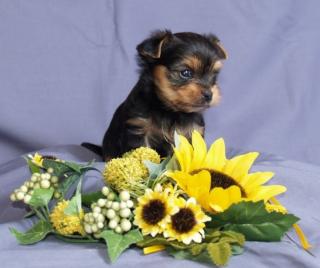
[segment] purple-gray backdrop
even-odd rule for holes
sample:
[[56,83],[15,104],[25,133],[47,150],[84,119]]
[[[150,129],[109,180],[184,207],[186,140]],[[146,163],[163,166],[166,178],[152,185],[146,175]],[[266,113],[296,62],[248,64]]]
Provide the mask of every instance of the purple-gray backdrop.
[[[22,219],[25,212],[21,206],[11,204],[8,195],[30,175],[20,155],[31,151],[44,149],[41,153],[57,155],[61,158],[78,161],[88,161],[96,156],[83,148],[66,144],[80,144],[83,140],[99,143],[115,109],[126,96],[137,80],[135,57],[135,46],[153,30],[167,28],[173,31],[193,31],[203,33],[216,33],[228,51],[229,57],[220,77],[223,99],[220,106],[206,113],[207,129],[207,142],[223,135],[228,146],[242,150],[255,150],[265,152],[252,170],[270,170],[277,173],[272,183],[286,185],[289,191],[280,198],[289,211],[301,217],[301,225],[314,247],[313,251],[314,257],[300,249],[297,245],[286,237],[282,243],[247,243],[244,254],[231,260],[230,267],[274,267],[313,268],[320,267],[319,203],[320,175],[319,126],[320,102],[318,86],[320,79],[320,29],[320,2],[315,0],[304,1],[284,0],[253,1],[183,0],[140,1],[126,0],[0,0],[0,238],[0,267],[38,267],[106,267],[104,246],[65,244],[52,238],[33,246],[19,246],[8,230],[9,225],[25,231],[31,225],[32,219]],[[128,250],[113,267],[205,267],[189,261],[175,261],[164,253],[143,257],[140,250]],[[86,188],[98,187],[97,181],[90,177]],[[97,163],[98,168],[103,168],[103,163]],[[296,237],[291,231],[290,236],[296,241]]]
[[320,102],[318,85],[320,81],[319,18],[320,3],[316,1],[211,1],[200,0],[166,1],[80,0],[74,1],[0,0],[0,163],[4,163],[23,153],[59,144],[79,144],[83,141],[100,142],[115,109],[126,96],[137,80],[135,56],[135,46],[149,34],[151,30],[168,28],[174,31],[193,31],[201,33],[216,33],[230,54],[220,77],[223,99],[220,106],[206,113],[207,129],[207,140],[211,142],[214,138],[224,136],[228,146],[249,150],[255,150],[282,155],[288,158],[320,164],[320,131],[319,122]]

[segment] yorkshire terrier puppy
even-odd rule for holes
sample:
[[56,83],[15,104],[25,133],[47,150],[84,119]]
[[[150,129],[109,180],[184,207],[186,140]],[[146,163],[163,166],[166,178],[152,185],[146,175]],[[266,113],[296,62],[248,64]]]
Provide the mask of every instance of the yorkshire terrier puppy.
[[192,131],[196,128],[203,136],[205,125],[202,112],[206,109],[219,103],[220,97],[220,90],[217,84],[217,77],[222,66],[222,61],[227,58],[226,52],[215,35],[202,35],[190,32],[172,33],[168,31],[157,31],[137,46],[138,56],[138,61],[140,68],[140,78],[125,101],[118,107],[104,136],[102,148],[102,155],[105,160],[120,156],[125,152],[137,147],[144,146],[153,148],[162,156],[168,156],[172,151],[174,130],[190,139]]

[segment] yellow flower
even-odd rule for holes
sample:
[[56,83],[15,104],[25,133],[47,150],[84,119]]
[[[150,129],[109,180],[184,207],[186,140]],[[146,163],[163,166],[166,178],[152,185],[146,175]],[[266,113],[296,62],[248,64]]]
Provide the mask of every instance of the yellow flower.
[[55,207],[50,215],[50,220],[53,226],[56,230],[59,233],[63,235],[68,235],[76,233],[83,235],[85,234],[82,224],[82,220],[84,215],[83,211],[80,212],[80,215],[74,216],[76,215],[68,215],[64,213],[64,211],[67,207],[69,203],[69,201],[63,200],[58,203]]
[[287,214],[288,213],[286,208],[281,205],[266,203],[265,206],[267,211],[270,212],[278,212],[283,214]]
[[147,189],[144,195],[138,198],[138,205],[134,213],[135,213],[134,224],[138,226],[142,231],[143,235],[147,235],[149,234],[154,237],[158,234],[161,234],[164,230],[168,221],[170,220],[170,216],[177,212],[177,208],[174,204],[174,197],[170,196],[169,191],[154,191],[150,189]]
[[144,160],[148,160],[154,163],[159,164],[160,162],[160,155],[154,150],[150,148],[146,147],[140,147],[136,149],[134,149],[124,154],[122,157],[130,157],[135,158],[141,162],[142,164]]
[[164,232],[164,237],[169,238],[169,240],[177,240],[184,243],[188,245],[193,241],[197,243],[201,243],[204,233],[205,222],[212,220],[201,210],[201,207],[197,204],[195,199],[191,198],[187,200],[180,198],[176,200],[176,204],[179,208],[179,211],[170,217],[170,222],[168,223]]
[[274,173],[270,172],[262,172],[248,173],[251,167],[259,154],[256,152],[252,152],[245,154],[236,156],[231,159],[226,159],[224,139],[220,138],[213,143],[208,151],[204,140],[198,132],[194,131],[192,135],[192,146],[185,137],[179,135],[179,144],[174,150],[175,155],[180,165],[180,170],[167,172],[167,176],[173,178],[178,184],[189,196],[194,197],[201,206],[208,211],[213,212],[221,212],[227,209],[230,205],[245,200],[250,201],[254,201],[264,200],[266,203],[270,198],[286,191],[285,187],[281,185],[263,185],[273,177]]
[[126,190],[133,194],[134,196],[138,196],[144,193],[146,179],[148,175],[148,171],[146,167],[138,160],[134,158],[126,157],[128,158],[117,158],[113,159],[106,163],[105,170],[104,168],[103,174],[105,181],[118,191]]
[[40,156],[40,154],[36,152],[33,156],[31,155],[27,155],[31,158],[31,162],[40,167],[43,167],[43,158],[41,154]]

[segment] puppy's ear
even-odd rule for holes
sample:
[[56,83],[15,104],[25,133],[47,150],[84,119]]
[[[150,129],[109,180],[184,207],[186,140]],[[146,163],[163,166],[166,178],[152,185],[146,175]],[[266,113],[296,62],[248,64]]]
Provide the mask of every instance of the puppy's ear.
[[215,35],[211,34],[207,35],[206,36],[216,49],[217,51],[218,56],[223,60],[226,60],[228,57],[228,55],[225,49],[222,45],[220,41]]
[[153,33],[150,37],[137,46],[137,50],[139,54],[140,55],[144,57],[155,59],[159,59],[161,55],[161,51],[164,43],[170,38],[172,37],[172,33],[170,31],[166,30],[164,31],[158,31]]

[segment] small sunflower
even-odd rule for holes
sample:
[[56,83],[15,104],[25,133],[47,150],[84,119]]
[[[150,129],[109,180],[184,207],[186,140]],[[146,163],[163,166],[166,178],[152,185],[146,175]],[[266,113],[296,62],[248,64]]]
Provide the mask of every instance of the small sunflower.
[[160,155],[154,150],[150,148],[146,147],[140,147],[136,149],[134,149],[124,154],[122,157],[127,158],[125,157],[130,157],[135,158],[141,162],[142,164],[144,160],[148,160],[154,163],[159,164],[161,159],[160,160]]
[[169,191],[163,190],[165,191],[154,191],[150,189],[147,189],[144,195],[138,198],[138,205],[135,212],[134,224],[138,226],[142,231],[143,235],[147,235],[149,234],[154,237],[158,234],[163,233],[166,225],[170,219],[170,216],[177,212],[177,208],[174,204],[173,198],[169,195]]
[[204,140],[198,132],[194,131],[192,135],[192,146],[184,136],[179,136],[179,145],[173,149],[180,166],[180,170],[174,171],[168,171],[167,175],[175,180],[182,189],[191,197],[195,197],[204,209],[211,212],[221,212],[228,208],[231,204],[239,202],[243,200],[252,201],[264,200],[266,203],[270,198],[286,191],[285,187],[281,185],[263,185],[273,177],[274,173],[270,172],[262,172],[248,173],[251,167],[259,154],[256,152],[252,152],[245,154],[236,156],[231,159],[226,159],[224,139],[220,138],[213,143],[208,151]]
[[196,202],[195,198],[189,198],[186,202],[186,200],[182,198],[178,198],[175,204],[179,207],[179,211],[170,217],[170,222],[168,223],[164,232],[164,236],[170,240],[177,240],[184,243],[188,245],[193,241],[200,244],[204,236],[204,232],[205,222],[212,220],[202,211],[200,206]]
[[133,195],[138,196],[144,193],[146,179],[148,175],[148,171],[146,167],[138,160],[134,158],[128,157],[126,158],[115,158],[106,163],[105,170],[104,168],[103,174],[105,181],[109,184],[115,189],[119,192],[126,190],[133,194]]
[[80,213],[81,214],[77,216],[71,215],[67,215],[63,212],[67,207],[69,203],[69,201],[63,200],[57,204],[50,215],[50,220],[53,226],[56,230],[59,233],[63,235],[68,235],[72,234],[77,233],[84,235],[84,230],[82,225],[82,221],[84,214],[82,210]]

